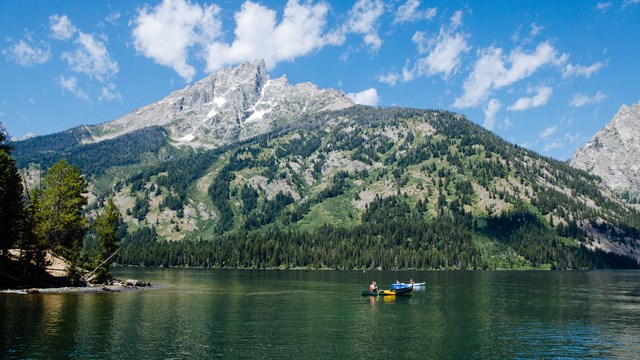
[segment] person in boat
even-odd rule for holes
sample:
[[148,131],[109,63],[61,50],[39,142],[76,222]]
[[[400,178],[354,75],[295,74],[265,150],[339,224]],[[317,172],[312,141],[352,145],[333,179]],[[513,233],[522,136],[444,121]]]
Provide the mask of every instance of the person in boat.
[[377,292],[378,290],[377,285],[375,281],[371,281],[373,282],[371,283],[369,288],[370,292]]
[[411,285],[415,284],[413,279],[410,279],[410,284],[413,284]]

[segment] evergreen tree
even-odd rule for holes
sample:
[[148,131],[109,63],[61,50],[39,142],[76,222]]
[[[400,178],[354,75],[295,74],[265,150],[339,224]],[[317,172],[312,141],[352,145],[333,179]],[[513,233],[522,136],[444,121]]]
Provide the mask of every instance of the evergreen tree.
[[112,255],[117,251],[119,243],[117,232],[118,226],[122,220],[121,215],[118,209],[114,204],[111,197],[105,206],[102,214],[96,218],[95,229],[98,247],[98,253],[94,260],[94,265],[96,268],[94,282],[99,283],[103,283],[112,278],[109,272],[109,268],[115,259]]
[[0,262],[6,254],[8,249],[12,247],[19,239],[21,232],[21,226],[24,213],[23,196],[23,190],[21,182],[21,178],[15,165],[15,161],[10,154],[10,147],[5,144],[5,135],[0,131],[0,233]]
[[47,249],[46,237],[40,231],[42,230],[40,226],[42,214],[42,193],[40,189],[35,189],[30,193],[25,213],[24,230],[20,247],[23,255],[22,260],[25,264],[33,262],[36,267],[45,268],[45,252]]
[[46,241],[47,246],[57,252],[69,261],[68,276],[73,283],[80,278],[76,268],[80,265],[80,252],[83,238],[87,230],[87,221],[82,215],[83,207],[88,203],[84,195],[87,191],[87,182],[82,176],[77,166],[72,166],[63,158],[47,171],[42,182],[43,187],[42,192],[40,221],[36,223],[38,233],[42,235]]

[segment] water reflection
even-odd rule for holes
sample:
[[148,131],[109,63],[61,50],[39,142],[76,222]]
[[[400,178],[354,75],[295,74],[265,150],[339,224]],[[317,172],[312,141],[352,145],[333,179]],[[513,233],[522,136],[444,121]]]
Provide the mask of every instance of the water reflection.
[[[153,269],[126,269],[120,277],[137,278],[168,284],[164,289],[148,292],[111,294],[39,295],[32,296],[0,295],[1,358],[55,358],[78,357],[114,358],[252,358],[305,359],[389,357],[416,358],[634,358],[639,352],[640,272],[409,272],[405,273],[224,271]],[[424,291],[415,291],[409,296],[362,297],[359,290],[373,278],[385,286],[396,279],[410,277],[428,281]]]

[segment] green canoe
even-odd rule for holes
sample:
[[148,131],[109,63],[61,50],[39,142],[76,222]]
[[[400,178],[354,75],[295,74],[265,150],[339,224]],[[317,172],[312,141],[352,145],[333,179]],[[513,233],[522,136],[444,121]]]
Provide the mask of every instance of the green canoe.
[[395,291],[385,290],[380,290],[376,292],[375,291],[371,292],[373,291],[364,290],[363,292],[362,290],[362,296],[395,296],[396,294],[396,292]]

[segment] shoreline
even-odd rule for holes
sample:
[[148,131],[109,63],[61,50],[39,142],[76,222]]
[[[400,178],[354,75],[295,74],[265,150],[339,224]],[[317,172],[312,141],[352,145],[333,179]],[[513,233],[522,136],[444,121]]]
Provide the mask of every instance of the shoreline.
[[42,288],[8,289],[4,289],[0,290],[0,294],[34,295],[39,294],[78,294],[101,293],[116,293],[131,292],[151,290],[156,290],[167,286],[165,286],[154,284],[147,282],[141,282],[137,280],[127,280],[123,282],[118,281],[111,284],[94,285],[71,287],[73,286],[58,287]]

